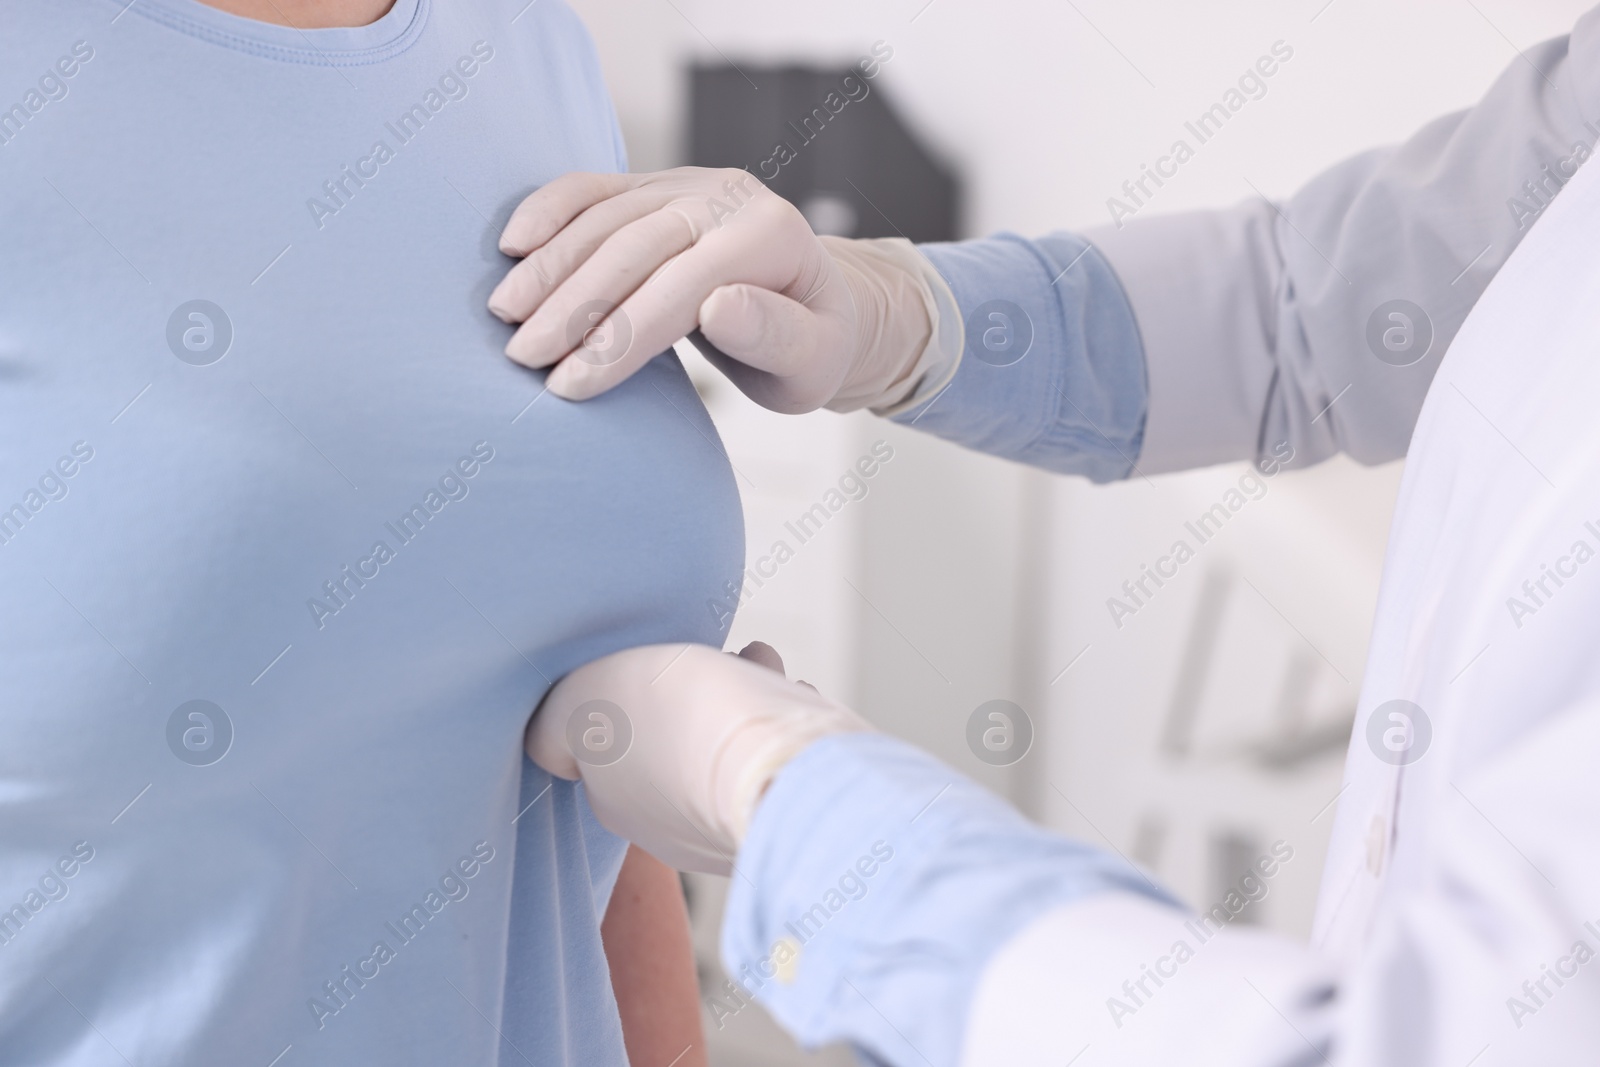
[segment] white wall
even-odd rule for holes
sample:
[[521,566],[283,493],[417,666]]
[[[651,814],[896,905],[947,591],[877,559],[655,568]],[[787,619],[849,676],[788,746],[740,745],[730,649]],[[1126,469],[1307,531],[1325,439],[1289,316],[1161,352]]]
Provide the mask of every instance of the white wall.
[[[1344,462],[1279,477],[1136,616],[1114,627],[1104,600],[1168,545],[1179,526],[1216,500],[1241,471],[1224,468],[1104,488],[1040,476],[861,416],[787,419],[754,410],[725,385],[707,384],[708,400],[744,478],[751,550],[764,553],[782,519],[810,504],[873,439],[885,437],[897,452],[869,493],[750,600],[734,639],[760,636],[779,645],[799,673],[1012,796],[1050,824],[1137,856],[1194,903],[1210,903],[1216,889],[1211,840],[1228,832],[1265,844],[1282,837],[1297,849],[1260,911],[1262,922],[1298,934],[1307,929],[1340,770],[1338,752],[1274,772],[1259,754],[1284,736],[1339,721],[1358,691],[1398,466],[1366,471]],[[928,142],[959,169],[966,186],[964,229],[973,236],[1007,228],[1028,234],[1107,221],[1106,201],[1181,134],[1183,121],[1206,108],[1279,39],[1295,49],[1267,89],[1163,187],[1148,212],[1222,205],[1253,194],[1286,195],[1326,165],[1366,147],[1399,139],[1438,114],[1470,104],[1523,47],[1567,29],[1589,0],[930,0],[570,0],[594,30],[636,170],[680,162],[686,93],[681,67],[692,59],[850,61],[881,38],[896,50],[877,85]],[[1036,716],[1041,735],[1034,752],[1009,772],[982,767],[965,749],[962,728],[972,708],[993,696],[1015,699]],[[1187,650],[1208,629],[1217,632],[1204,682],[1193,695],[1194,741],[1183,759],[1160,748]],[[754,1013],[744,1013],[715,1046],[719,1064],[797,1062]],[[1207,581],[1224,590],[1219,609],[1195,628]],[[708,917],[699,933],[708,952],[714,935]]]

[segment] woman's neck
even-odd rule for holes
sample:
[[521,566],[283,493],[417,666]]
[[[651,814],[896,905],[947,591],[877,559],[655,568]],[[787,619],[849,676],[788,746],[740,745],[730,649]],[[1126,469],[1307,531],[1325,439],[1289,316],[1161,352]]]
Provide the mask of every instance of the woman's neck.
[[304,29],[365,26],[378,20],[393,6],[394,0],[201,0],[204,4],[232,14],[260,21]]

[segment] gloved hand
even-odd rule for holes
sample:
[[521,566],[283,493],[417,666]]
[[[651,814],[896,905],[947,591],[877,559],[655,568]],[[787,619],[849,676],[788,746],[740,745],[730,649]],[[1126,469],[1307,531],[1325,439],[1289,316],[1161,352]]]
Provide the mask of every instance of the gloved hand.
[[677,869],[728,874],[760,798],[780,768],[812,742],[836,733],[869,730],[870,726],[853,711],[821,696],[808,685],[786,681],[776,652],[758,643],[736,657],[705,646],[676,644],[640,647],[609,655],[571,672],[549,692],[528,728],[525,745],[530,758],[553,775],[584,781],[589,802],[602,824]]
[[504,321],[523,323],[506,347],[507,356],[531,368],[554,366],[547,385],[556,395],[575,400],[590,398],[618,384],[686,334],[749,398],[774,411],[796,414],[825,405],[835,410],[889,406],[910,395],[930,366],[953,368],[961,347],[959,315],[947,285],[908,241],[817,238],[798,210],[742,169],[681,168],[650,174],[571,173],[546,184],[519,204],[501,236],[500,251],[522,259],[492,292],[488,308]]

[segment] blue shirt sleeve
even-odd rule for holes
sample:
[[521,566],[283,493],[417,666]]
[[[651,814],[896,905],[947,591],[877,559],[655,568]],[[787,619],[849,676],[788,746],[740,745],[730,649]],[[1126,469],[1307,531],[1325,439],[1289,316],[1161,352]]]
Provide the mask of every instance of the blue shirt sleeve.
[[[741,988],[728,996],[752,995],[806,1046],[849,1040],[868,1057],[887,1064],[944,1067],[958,1061],[969,1002],[987,960],[1013,935],[1044,912],[1092,893],[1125,890],[1176,903],[1132,865],[1110,854],[1047,832],[1031,824],[1009,805],[916,748],[884,734],[866,733],[830,737],[810,746],[781,771],[758,808],[732,878],[721,940],[725,966]],[[717,1018],[743,1004],[712,1005]]]
[[1134,470],[1144,434],[1148,392],[1144,352],[1133,310],[1114,271],[1098,249],[1076,235],[1061,233],[1032,241],[1007,233],[989,239],[917,246],[952,289],[960,314],[965,346],[954,376],[944,388],[894,415],[894,421],[930,432],[968,447],[1062,473],[1082,474],[1099,483],[1125,478]]

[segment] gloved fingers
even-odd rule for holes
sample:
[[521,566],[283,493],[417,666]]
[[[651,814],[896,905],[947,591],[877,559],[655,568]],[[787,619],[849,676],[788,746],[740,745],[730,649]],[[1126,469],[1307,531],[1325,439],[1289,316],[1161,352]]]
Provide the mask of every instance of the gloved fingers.
[[584,172],[573,172],[552,180],[525,198],[513,212],[501,234],[499,248],[504,254],[521,257],[543,244],[591,206],[637,186],[643,176]]
[[521,261],[512,267],[492,292],[487,302],[490,311],[507,323],[525,321],[547,298],[620,229],[653,213],[661,207],[661,195],[647,190],[631,189],[592,205],[546,240],[532,247]]
[[[693,243],[693,232],[682,217],[671,212],[655,212],[625,226],[608,237],[602,246],[553,291],[512,337],[505,350],[511,359],[534,368],[547,366],[574,352],[596,366],[610,366],[634,356],[633,369],[672,343],[682,332],[661,342],[636,328],[631,317],[619,318],[615,312],[656,272]],[[617,328],[611,331],[598,329],[607,320]],[[693,317],[692,306],[680,310],[685,317]]]
[[785,675],[785,666],[780,654],[771,646],[764,642],[752,641],[737,653],[738,657],[751,661],[774,671],[781,675]]
[[[580,351],[562,360],[547,382],[552,393],[570,400],[588,399],[618,385],[656,354],[686,335],[695,337],[697,311],[729,274],[782,273],[768,265],[750,262],[758,256],[740,256],[737,243],[713,236],[688,248],[645,280],[615,308],[596,301],[592,307],[604,312],[607,325],[597,332],[613,347],[597,352]],[[824,366],[813,360],[793,360],[803,372],[780,382],[758,367],[751,374],[723,366],[724,373],[758,402],[779,411],[814,410],[830,397],[844,371],[842,361]],[[629,270],[626,249],[613,250],[609,244],[594,255],[545,306],[558,309],[578,294],[593,294],[598,282],[615,278]],[[754,285],[747,285],[764,305],[769,299],[789,308],[792,315],[811,316],[805,306]],[[753,359],[759,364],[772,358],[769,352],[759,351]],[[628,349],[620,357],[615,354],[619,345]],[[809,336],[820,336],[821,331],[812,327]]]
[[651,683],[694,646],[675,644],[638,647],[600,657],[567,673],[545,696],[525,733],[525,748],[530,758],[549,773],[568,779],[577,779],[586,770],[615,763],[626,755],[633,744],[634,718],[625,708],[641,709],[653,697]]
[[526,730],[524,740],[526,753],[537,765],[554,776],[568,780],[577,780],[580,776],[580,768],[566,741],[566,728],[573,707],[559,702],[553,705],[548,696],[535,712]]
[[[740,658],[756,663],[786,677],[786,667],[780,654],[769,644],[759,641],[752,641],[736,654]],[[802,679],[798,679],[793,683],[820,696],[820,691],[811,683]]]
[[[745,172],[682,167],[671,171],[631,176],[567,174],[528,197],[514,214],[501,244],[502,251],[526,257],[499,284],[489,299],[490,310],[505,321],[521,321],[531,314],[544,299],[621,228],[661,210],[674,213],[689,225],[693,240],[723,229],[725,220],[736,218],[739,226],[758,246],[768,244],[767,237],[800,228],[806,237],[812,236],[796,210]],[[763,258],[734,250],[726,255],[736,266]],[[646,275],[658,264],[644,263]],[[743,209],[757,202],[759,206],[749,212]]]
[[[616,707],[620,717],[631,718],[639,714],[647,718],[661,706],[667,687],[656,685],[673,667],[705,647],[687,643],[675,643],[634,647],[602,656],[572,670],[556,683],[544,699],[533,723],[547,731],[564,731],[564,745],[570,753],[574,741],[582,741],[581,731],[591,724],[583,713],[593,705],[610,703]],[[611,754],[619,758],[628,750],[628,740],[632,735],[632,721],[620,723],[623,747]],[[588,761],[596,765],[608,765],[613,759]],[[582,725],[568,721],[575,714]],[[591,746],[591,754],[604,756]],[[578,753],[580,762],[586,754]]]
[[645,646],[605,656],[571,672],[548,695],[529,733],[529,753],[552,772],[581,770],[587,799],[603,825],[635,842],[678,869],[729,873],[754,810],[771,779],[794,755],[827,735],[870,728],[852,711],[784,679],[776,652],[758,643],[744,656],[727,656],[705,645]]
[[[716,284],[707,279],[730,266],[724,247],[695,244],[661,266],[613,308],[594,296],[604,286],[639,269],[638,259],[625,248],[613,248],[615,238],[587,262],[536,315],[557,314],[572,301],[587,298],[577,306],[579,312],[604,312],[607,325],[600,333],[611,347],[577,351],[561,360],[546,384],[554,394],[570,400],[585,400],[619,385],[653,357],[695,329],[697,308]],[[695,224],[670,209],[656,215],[678,218],[682,233]]]
[[[643,327],[637,327],[638,292],[618,307],[611,310],[594,334],[603,340],[587,349],[581,348],[561,360],[550,373],[546,387],[557,396],[573,401],[587,400],[620,385],[658,354],[669,348],[676,339],[685,336],[692,326],[692,311],[681,308],[645,319]],[[622,356],[614,357],[611,353],[619,345],[626,349]]]
[[608,831],[635,843],[672,868],[728,876],[732,871],[737,844],[717,841],[681,807],[683,798],[675,799],[664,789],[625,766],[626,760],[614,767],[589,769],[586,773],[586,795],[598,820]]
[[626,179],[599,175],[567,175],[528,198],[508,225],[505,246],[529,254],[497,286],[488,303],[505,321],[525,320],[505,348],[507,356],[531,368],[556,367],[546,383],[551,392],[571,400],[588,399],[617,385],[674,342],[701,327],[705,353],[742,391],[764,406],[783,412],[811,411],[832,399],[849,373],[856,340],[854,300],[846,281],[798,211],[744,171],[682,169]]
[[[734,281],[777,290],[807,286],[821,289],[817,278],[830,276],[831,264],[807,231],[809,246],[792,255],[785,251],[779,230],[804,220],[770,194],[762,193],[768,202],[751,206],[726,226],[717,225],[705,209],[686,197],[678,197],[662,209],[616,232],[532,316],[506,350],[512,357],[530,366],[545,366],[567,355],[546,339],[549,321],[573,308],[580,312],[598,309],[608,316],[630,349],[623,356],[613,347],[600,358],[586,358],[551,377],[550,390],[570,400],[585,399],[618,385],[653,356],[695,329],[700,306],[716,289]],[[666,234],[678,239],[639,247],[637,234]],[[626,293],[627,282],[638,284]]]

